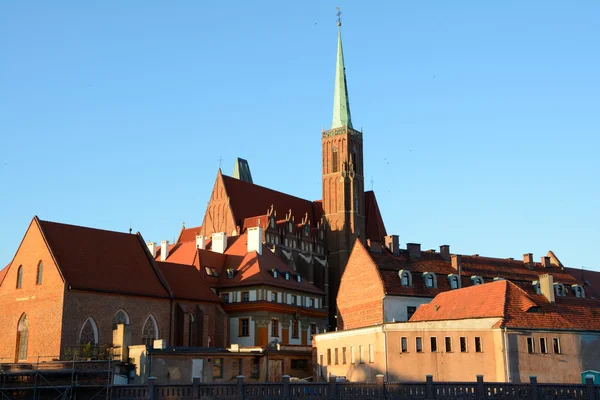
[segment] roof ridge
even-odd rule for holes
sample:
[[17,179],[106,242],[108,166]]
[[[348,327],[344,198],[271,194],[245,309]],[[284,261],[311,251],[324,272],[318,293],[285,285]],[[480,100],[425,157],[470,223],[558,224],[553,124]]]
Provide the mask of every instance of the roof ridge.
[[97,228],[79,225],[62,223],[63,222],[59,222],[44,220],[40,220],[38,219],[40,223],[46,223],[64,226],[79,228],[90,230],[100,231],[113,233],[117,234],[128,235],[133,235],[132,233],[126,232],[121,232],[112,230]]
[[278,193],[286,196],[295,198],[304,201],[308,202],[312,204],[314,202],[313,201],[286,193],[277,190],[264,186],[259,185],[255,183],[248,182],[239,180],[230,176],[223,174],[222,175],[223,178],[228,178],[229,180],[233,180],[237,182],[241,182],[245,184],[251,185]]

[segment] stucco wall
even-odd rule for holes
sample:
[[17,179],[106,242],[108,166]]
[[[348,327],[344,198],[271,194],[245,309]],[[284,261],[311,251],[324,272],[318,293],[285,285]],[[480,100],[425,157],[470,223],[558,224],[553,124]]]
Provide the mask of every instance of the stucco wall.
[[384,299],[384,321],[389,322],[396,321],[394,322],[408,321],[407,308],[409,306],[417,307],[422,304],[428,304],[433,298],[408,297],[404,296],[386,296]]

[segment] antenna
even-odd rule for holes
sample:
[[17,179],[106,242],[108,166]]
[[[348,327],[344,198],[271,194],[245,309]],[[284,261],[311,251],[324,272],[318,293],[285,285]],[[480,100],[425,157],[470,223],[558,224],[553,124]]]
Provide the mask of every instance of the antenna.
[[373,178],[374,177],[371,177],[370,182],[371,187],[371,191],[373,191],[374,182],[375,182]]
[[133,233],[132,232],[131,222],[130,220],[129,229],[129,234]]
[[340,6],[336,7],[337,12],[336,16],[337,14],[337,23],[338,27],[341,26],[341,17],[342,13],[340,7],[338,7]]

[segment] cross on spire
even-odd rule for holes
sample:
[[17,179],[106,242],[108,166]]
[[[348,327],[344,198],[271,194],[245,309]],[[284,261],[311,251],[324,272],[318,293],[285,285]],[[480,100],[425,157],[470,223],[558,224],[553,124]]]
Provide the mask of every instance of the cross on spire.
[[337,12],[336,16],[337,14],[337,25],[340,26],[341,26],[341,17],[342,13],[340,7],[338,7],[340,6],[336,7]]
[[371,190],[373,190],[374,182],[375,182],[373,178],[374,177],[371,177],[370,182]]
[[218,162],[219,160],[219,169],[223,168],[222,167],[222,161],[223,161],[222,157],[219,157]]

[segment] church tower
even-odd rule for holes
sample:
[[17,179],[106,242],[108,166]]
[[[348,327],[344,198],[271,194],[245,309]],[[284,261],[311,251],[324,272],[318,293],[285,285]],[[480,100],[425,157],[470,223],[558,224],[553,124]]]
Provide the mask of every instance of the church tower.
[[337,312],[335,302],[341,277],[356,239],[365,240],[364,174],[363,165],[363,147],[362,132],[355,130],[352,125],[345,70],[341,33],[341,22],[338,18],[338,39],[334,98],[333,121],[331,129],[322,132],[322,181],[323,207],[327,231],[328,260],[329,268],[330,325],[337,325],[333,317]]

